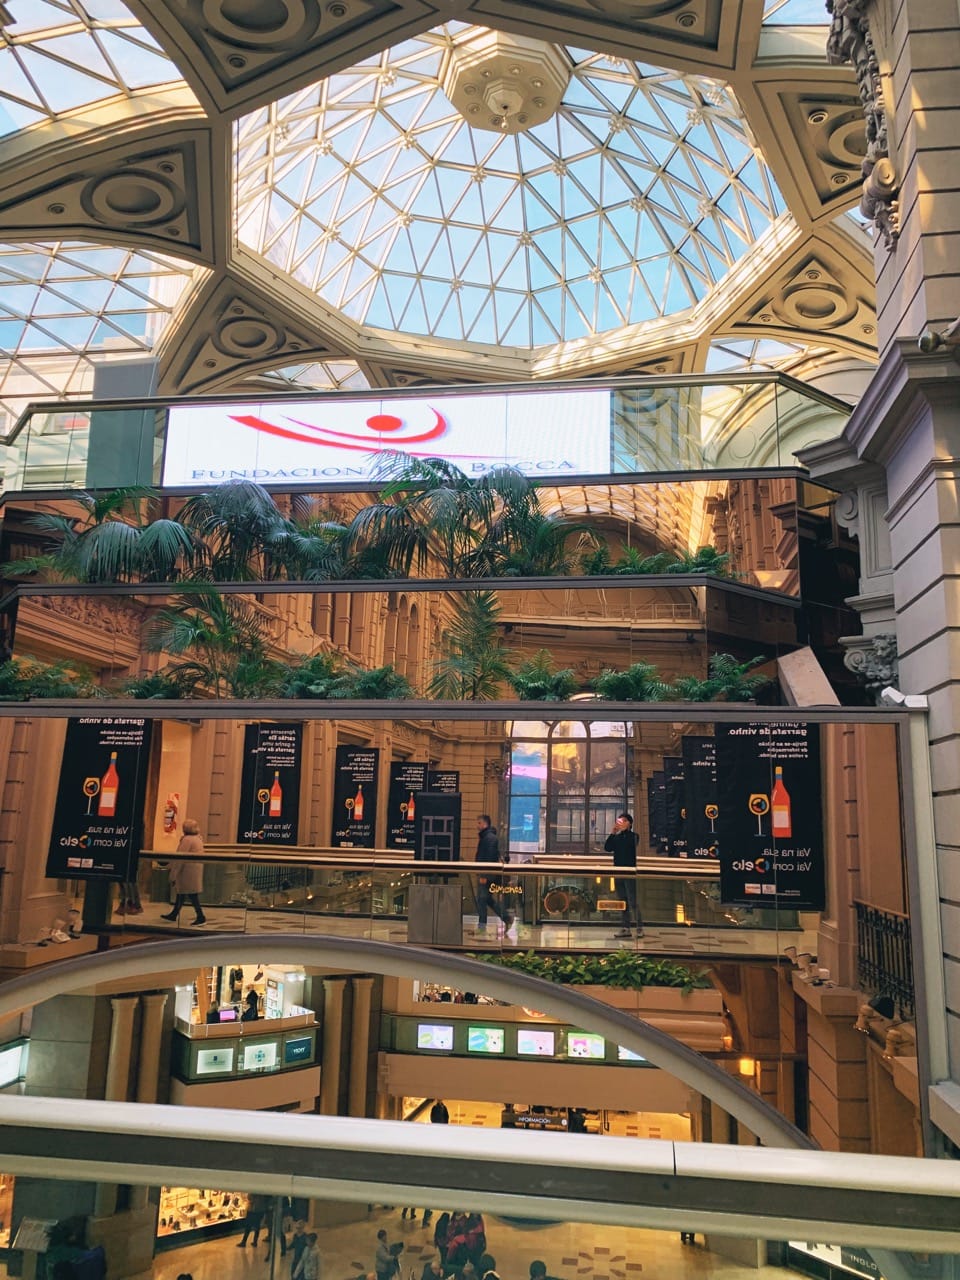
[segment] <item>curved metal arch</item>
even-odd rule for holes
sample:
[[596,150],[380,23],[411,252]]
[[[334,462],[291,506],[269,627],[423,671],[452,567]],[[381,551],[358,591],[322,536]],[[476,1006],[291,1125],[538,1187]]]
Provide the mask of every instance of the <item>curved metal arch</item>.
[[748,1128],[766,1146],[812,1149],[815,1144],[771,1106],[716,1065],[668,1035],[625,1012],[610,1008],[576,990],[462,955],[362,938],[281,934],[269,936],[239,935],[187,938],[137,945],[55,964],[0,985],[0,1020],[59,995],[72,993],[113,982],[209,964],[228,951],[230,959],[257,962],[299,963],[308,968],[369,972],[392,977],[419,977],[446,983],[455,980],[504,1001],[536,1007],[562,1021],[586,1027],[646,1058],[716,1103]]

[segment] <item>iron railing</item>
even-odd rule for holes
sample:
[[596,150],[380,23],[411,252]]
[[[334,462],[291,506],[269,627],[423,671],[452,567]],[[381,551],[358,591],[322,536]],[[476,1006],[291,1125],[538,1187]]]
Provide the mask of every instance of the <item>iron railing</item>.
[[914,1015],[914,987],[910,921],[906,915],[883,909],[861,901],[854,901],[857,918],[857,948],[858,982],[863,989],[877,995],[889,995],[893,1000],[900,1019],[911,1019]]

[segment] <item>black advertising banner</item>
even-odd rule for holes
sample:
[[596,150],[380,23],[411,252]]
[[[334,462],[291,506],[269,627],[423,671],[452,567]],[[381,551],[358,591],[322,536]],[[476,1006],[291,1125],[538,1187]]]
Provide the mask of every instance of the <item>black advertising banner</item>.
[[250,724],[245,727],[240,799],[237,833],[237,843],[260,841],[273,844],[294,845],[298,843],[298,831],[302,746],[302,724]]
[[119,717],[84,717],[68,721],[60,770],[60,776],[45,874],[52,878],[127,880],[135,877],[136,857],[142,848],[144,808],[152,724],[142,719]]
[[647,796],[648,843],[652,849],[659,849],[659,838],[656,826],[656,779],[651,775],[647,780],[646,788]]
[[670,856],[687,857],[687,840],[685,832],[685,787],[684,764],[682,757],[665,756],[663,760],[665,788],[664,797],[664,818],[665,852]]
[[721,865],[721,901],[732,904],[781,906],[792,909],[822,909],[826,901],[821,806],[820,745],[818,726],[796,722],[716,726],[716,759],[719,809],[718,828]]
[[685,735],[681,742],[685,783],[685,829],[688,857],[718,857],[717,823],[719,812],[717,790],[715,738],[705,736]]
[[460,790],[460,774],[458,770],[430,770],[428,776],[427,790],[437,793],[448,794],[457,794]]
[[665,856],[668,851],[668,841],[666,825],[666,775],[664,770],[657,770],[652,773],[653,789],[653,794],[651,806],[652,820],[652,828],[656,835],[656,844],[655,849],[657,854]]
[[414,849],[416,841],[416,796],[426,789],[428,767],[426,762],[391,762],[390,771],[386,841],[387,848]]
[[331,846],[347,848],[374,848],[375,840],[379,749],[341,745],[337,747]]

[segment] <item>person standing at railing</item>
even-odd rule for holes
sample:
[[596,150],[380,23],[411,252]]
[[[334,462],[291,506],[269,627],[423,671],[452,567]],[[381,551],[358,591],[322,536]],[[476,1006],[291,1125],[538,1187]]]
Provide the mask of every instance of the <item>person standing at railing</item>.
[[[633,830],[633,816],[623,811],[618,816],[614,825],[604,844],[605,851],[612,853],[614,868],[631,868],[636,872],[638,837]],[[635,875],[615,878],[616,892],[624,901],[623,927],[614,935],[620,938],[632,937],[631,915],[636,921],[638,938],[643,936],[642,921],[638,907],[636,879]]]

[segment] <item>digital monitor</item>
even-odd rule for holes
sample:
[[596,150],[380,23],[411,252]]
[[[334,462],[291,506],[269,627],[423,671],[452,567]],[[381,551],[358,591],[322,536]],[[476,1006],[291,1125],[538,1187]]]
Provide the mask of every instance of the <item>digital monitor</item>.
[[231,1007],[229,1008],[221,1008],[219,1011],[219,1020],[221,1023],[228,1022],[232,1022],[238,1020],[238,1013],[236,1008]]
[[505,1032],[503,1028],[469,1026],[468,1031],[468,1052],[479,1053],[502,1054],[505,1048]]
[[518,1055],[527,1056],[553,1056],[555,1051],[555,1035],[554,1031],[534,1030],[523,1028],[518,1028],[517,1037],[517,1049]]
[[196,1059],[196,1075],[201,1076],[211,1074],[219,1074],[232,1071],[234,1063],[235,1046],[225,1047],[198,1049]]
[[247,1071],[262,1071],[275,1069],[278,1065],[279,1047],[276,1041],[247,1045],[243,1047],[242,1070]]
[[605,1039],[599,1035],[577,1031],[567,1031],[567,1058],[588,1059],[603,1059],[605,1055]]
[[417,1049],[440,1051],[451,1051],[453,1047],[453,1041],[454,1029],[452,1025],[418,1024],[417,1031]]
[[641,1055],[618,1044],[618,1060],[623,1061],[647,1062],[647,1059]]

